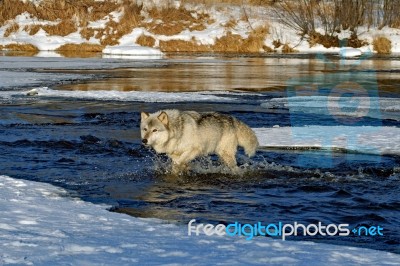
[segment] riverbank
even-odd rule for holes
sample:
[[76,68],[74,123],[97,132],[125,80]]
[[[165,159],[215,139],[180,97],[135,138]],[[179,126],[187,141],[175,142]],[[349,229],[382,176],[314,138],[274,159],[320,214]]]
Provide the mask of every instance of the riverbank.
[[399,27],[360,25],[357,29],[357,36],[349,29],[343,30],[330,36],[334,43],[327,43],[325,36],[329,34],[322,28],[317,27],[312,35],[302,33],[294,27],[290,27],[283,17],[286,11],[282,10],[282,3],[257,5],[256,1],[229,4],[223,1],[212,4],[203,4],[196,1],[167,1],[163,0],[147,2],[80,0],[72,5],[67,1],[30,1],[6,0],[1,2],[2,19],[0,19],[0,51],[23,51],[35,55],[42,51],[53,51],[62,56],[78,56],[84,52],[102,53],[106,55],[145,55],[160,56],[164,53],[175,52],[254,54],[279,53],[340,53],[342,47],[351,47],[355,48],[341,56],[359,56],[366,53],[400,53],[400,31]]

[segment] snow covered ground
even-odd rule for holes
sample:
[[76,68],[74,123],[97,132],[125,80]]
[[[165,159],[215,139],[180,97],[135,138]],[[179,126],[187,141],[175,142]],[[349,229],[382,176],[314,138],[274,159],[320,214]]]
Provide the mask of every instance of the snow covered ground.
[[6,176],[0,176],[0,265],[7,265],[184,265],[308,265],[312,264],[317,265],[399,265],[400,255],[380,251],[307,242],[284,241],[261,237],[248,241],[240,237],[216,236],[187,236],[187,227],[174,225],[164,221],[152,219],[142,219],[106,211],[106,206],[94,205],[69,196],[67,192],[48,184],[14,179]]
[[[118,44],[111,47],[104,48],[103,53],[109,57],[114,54],[118,57],[122,55],[161,55],[159,42],[173,40],[194,41],[200,45],[213,45],[217,39],[227,35],[227,31],[247,39],[251,31],[258,27],[267,25],[269,32],[265,38],[264,44],[269,47],[274,47],[273,41],[277,41],[295,48],[297,52],[310,53],[336,53],[345,58],[359,56],[373,51],[373,39],[377,36],[384,36],[390,40],[392,45],[391,53],[400,53],[400,29],[385,27],[381,29],[364,27],[359,27],[360,39],[366,40],[369,44],[358,49],[348,48],[342,49],[338,47],[325,48],[322,44],[317,44],[311,47],[308,41],[304,40],[295,30],[287,27],[278,19],[271,8],[252,6],[243,6],[223,5],[207,7],[202,5],[184,4],[179,1],[172,1],[177,7],[183,5],[192,12],[194,17],[206,12],[210,17],[210,22],[203,30],[192,30],[186,29],[179,33],[170,35],[166,34],[156,34],[142,25],[133,28],[131,32],[124,35],[118,40]],[[27,29],[33,25],[57,25],[58,21],[46,21],[39,19],[28,12],[24,12],[0,27],[0,45],[30,43],[42,51],[53,51],[65,44],[79,44],[86,43],[98,45],[105,36],[85,38],[81,36],[79,27],[76,32],[71,33],[66,36],[50,35],[43,29],[38,30],[35,34],[31,35]],[[89,21],[88,28],[95,30],[105,29],[110,20],[118,24],[123,11],[119,10],[111,13],[96,21]],[[141,34],[152,37],[156,41],[152,48],[138,49],[137,41]],[[149,2],[143,1],[145,5],[158,7],[168,5],[169,1],[158,0]],[[147,23],[161,23],[155,19],[151,18],[145,9],[141,13]],[[4,33],[16,23],[19,25],[19,29],[9,34]],[[344,38],[350,33],[345,31],[339,34]],[[282,52],[282,46],[275,50]],[[322,27],[315,30],[323,32]],[[247,17],[244,21],[241,17]],[[233,22],[234,26],[228,26]]]

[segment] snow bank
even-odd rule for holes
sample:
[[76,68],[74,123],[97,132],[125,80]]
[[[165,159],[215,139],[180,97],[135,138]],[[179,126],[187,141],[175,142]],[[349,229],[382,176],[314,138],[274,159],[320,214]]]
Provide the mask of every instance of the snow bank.
[[187,227],[173,225],[156,219],[142,219],[105,211],[106,206],[95,205],[68,197],[67,192],[48,184],[19,180],[0,175],[0,264],[39,265],[151,265],[157,264],[208,265],[222,264],[227,265],[272,264],[311,265],[398,265],[400,255],[386,252],[350,247],[338,246],[309,242],[297,242],[274,240],[267,238],[256,238],[249,241],[239,237],[235,238],[215,236],[187,236]]
[[341,48],[339,54],[340,56],[345,58],[356,57],[362,55],[362,51],[360,49],[350,48],[352,47],[347,47],[345,48]]
[[346,126],[307,126],[303,127],[284,127],[262,128],[254,128],[261,147],[290,148],[311,148],[334,149],[338,149],[363,153],[380,154],[393,154],[400,155],[400,128],[394,127],[382,127],[362,126],[358,127]]

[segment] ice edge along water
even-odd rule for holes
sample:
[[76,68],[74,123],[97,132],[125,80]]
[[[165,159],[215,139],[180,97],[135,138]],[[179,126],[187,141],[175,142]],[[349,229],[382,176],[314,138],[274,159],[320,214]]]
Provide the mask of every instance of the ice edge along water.
[[342,150],[352,152],[381,155],[400,155],[400,128],[394,127],[353,126],[305,126],[303,127],[284,127],[262,128],[255,128],[254,130],[260,143],[260,147],[285,148],[317,148],[329,150]]
[[5,176],[0,176],[0,264],[37,265],[89,265],[108,264],[118,265],[174,263],[188,265],[211,265],[215,264],[238,265],[271,264],[307,265],[311,262],[316,265],[398,265],[400,258],[398,254],[360,248],[299,241],[285,241],[262,237],[255,238],[250,241],[240,237],[201,236],[187,236],[187,227],[174,225],[162,220],[137,218],[104,210],[108,206],[91,204],[69,196],[66,191],[48,184],[15,179]]

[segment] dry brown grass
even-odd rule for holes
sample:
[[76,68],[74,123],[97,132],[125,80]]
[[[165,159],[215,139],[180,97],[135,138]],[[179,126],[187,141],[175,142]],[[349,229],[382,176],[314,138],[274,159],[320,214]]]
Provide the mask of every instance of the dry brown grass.
[[[117,9],[120,5],[117,1],[105,1],[101,2],[94,0],[76,0],[72,1],[68,0],[43,0],[36,6],[29,1],[11,0],[2,0],[0,3],[0,25],[3,25],[7,20],[15,18],[18,15],[27,12],[33,16],[43,20],[54,21],[59,20],[57,19],[66,20],[76,18],[81,26],[85,26],[88,21],[95,21],[100,19]],[[122,3],[125,5],[125,2],[131,2],[126,0]]]
[[179,24],[174,22],[170,22],[168,23],[152,23],[152,25],[148,24],[147,24],[149,32],[159,35],[165,35],[170,36],[175,35],[180,33],[186,28],[185,25]]
[[41,28],[41,26],[39,25],[27,25],[24,27],[24,31],[28,32],[30,36],[31,35],[35,35]]
[[197,43],[195,39],[193,39],[189,41],[179,40],[159,41],[159,49],[165,52],[210,52],[213,50],[207,45],[202,45]]
[[94,30],[85,28],[89,21],[95,21],[103,18],[119,8],[123,8],[125,12],[120,22],[116,25],[110,22],[105,30],[101,34],[108,32],[113,32],[102,41],[106,44],[117,44],[117,38],[133,28],[128,25],[137,25],[136,19],[140,11],[139,7],[131,1],[125,0],[120,3],[116,1],[105,1],[101,2],[94,0],[78,0],[74,1],[66,0],[43,0],[36,6],[29,1],[23,2],[19,0],[2,0],[0,3],[0,26],[4,24],[7,20],[13,19],[18,15],[28,11],[32,16],[42,20],[53,21],[62,20],[58,25],[47,25],[45,26],[33,25],[29,27],[29,34],[34,35],[42,28],[51,35],[56,35],[65,36],[76,31],[78,25],[83,28],[81,31],[84,38],[88,39],[94,35]]
[[280,39],[276,40],[272,40],[274,41],[272,43],[275,49],[278,48],[283,45],[281,41],[280,40]]
[[153,47],[155,44],[156,40],[151,36],[146,35],[142,34],[143,35],[140,35],[136,41],[136,43],[142,46]]
[[223,26],[228,29],[232,29],[237,25],[238,21],[236,19],[232,18],[230,18],[230,19],[227,23],[226,22]]
[[340,42],[338,37],[337,36],[323,35],[317,32],[313,32],[309,34],[309,43],[311,48],[317,44],[320,44],[324,46],[326,48],[334,47],[338,47],[340,46]]
[[183,0],[182,2],[186,3],[190,3],[203,4],[209,6],[217,4],[225,4],[240,5],[247,4],[259,6],[263,5],[263,6],[267,5],[271,5],[275,4],[276,0]]
[[67,20],[63,20],[59,23],[55,25],[45,25],[41,27],[50,35],[53,35],[66,36],[77,31],[77,27],[74,21],[70,19],[65,19]]
[[317,32],[312,32],[309,37],[309,43],[311,48],[317,44],[322,44],[325,48],[336,47],[346,46],[355,48],[359,48],[363,46],[368,45],[368,42],[364,40],[359,39],[356,33],[353,32],[350,37],[351,38],[341,40],[336,36],[327,35],[323,35]]
[[188,29],[191,31],[198,30],[203,30],[207,27],[203,24],[209,24],[213,23],[208,14],[204,13],[197,13],[195,18],[192,14],[194,12],[187,10],[181,7],[179,8],[170,7],[161,9],[156,7],[146,11],[148,11],[150,17],[153,18],[153,21],[144,25],[151,32],[158,35],[165,35],[169,36],[178,34],[182,32],[183,30]]
[[263,50],[267,53],[273,53],[276,51],[274,49],[268,46],[264,45],[263,46]]
[[96,2],[93,0],[80,0],[76,1],[60,0],[47,0],[41,1],[39,5],[35,6],[32,2],[28,1],[12,0],[2,0],[0,3],[0,25],[3,25],[5,21],[15,18],[16,16],[25,12],[29,13],[33,16],[44,20],[55,21],[58,19],[64,20],[65,19],[70,19],[74,17],[87,17],[88,13],[88,7],[91,5],[96,6]]
[[35,46],[31,44],[19,43],[12,43],[14,44],[9,44],[2,46],[2,50],[15,51],[26,51],[35,52],[39,52],[39,49]]
[[375,37],[373,40],[373,49],[379,54],[390,54],[391,52],[392,45],[390,40],[383,36],[378,36],[380,37]]
[[4,37],[8,37],[13,33],[18,31],[20,27],[17,23],[15,23],[15,22],[11,24],[6,30],[4,34]]
[[80,44],[65,44],[56,49],[56,51],[72,51],[91,52],[101,52],[104,48],[104,46],[97,44],[86,43],[82,43]]
[[96,30],[92,28],[84,27],[86,28],[81,29],[80,34],[84,39],[88,40],[92,37],[94,37],[95,33]]
[[240,53],[242,50],[244,40],[241,35],[236,34],[231,33],[233,32],[228,31],[226,35],[219,38],[218,37],[216,41],[212,48],[214,52],[221,52],[236,53]]
[[86,43],[82,43],[80,44],[67,44],[63,45],[56,49],[57,53],[58,53],[65,57],[88,57],[93,56],[93,53],[101,53],[104,48],[104,46],[96,44]]
[[244,45],[247,46],[248,51],[251,52],[258,52],[262,50],[264,45],[264,42],[266,37],[270,32],[269,26],[265,25],[266,26],[261,26],[256,28],[251,32],[246,40]]
[[297,51],[293,48],[287,43],[285,43],[282,48],[282,53],[293,53]]
[[361,47],[370,44],[367,41],[359,39],[356,33],[353,32],[350,37],[350,38],[343,40],[342,41],[343,44],[347,46],[355,48],[359,48]]
[[206,29],[208,27],[202,23],[196,23],[194,24],[189,27],[189,31],[202,31]]
[[[113,20],[111,20],[106,24],[106,28],[102,30],[98,29],[98,34],[94,37],[99,37],[102,45],[114,45],[118,44],[118,41],[122,36],[127,34],[132,31],[133,28],[140,26],[143,19],[140,13],[143,8],[135,3],[128,0],[124,0],[122,3],[123,14],[118,23]],[[101,38],[100,36],[105,36],[105,38]]]
[[264,41],[265,37],[269,32],[267,27],[259,27],[249,34],[248,38],[244,38],[240,35],[234,34],[229,30],[223,37],[217,38],[214,45],[204,45],[200,44],[194,39],[187,41],[180,40],[160,41],[159,46],[162,51],[167,52],[205,52],[228,53],[236,53],[240,54],[245,53],[259,53],[263,51],[270,52],[273,50],[268,47],[264,45]]
[[254,29],[245,40],[242,36],[236,34],[232,34],[229,30],[226,35],[216,40],[215,45],[212,46],[213,51],[218,52],[241,53],[258,53],[262,51],[264,46],[264,41],[266,36],[269,32],[269,29],[266,27],[261,27]]
[[[185,30],[194,31],[204,31],[208,25],[214,22],[207,13],[196,13],[182,8],[167,7],[158,9],[154,8],[146,10],[153,21],[144,23],[141,15],[142,7],[132,0],[113,1],[79,0],[74,1],[66,0],[43,0],[36,6],[29,1],[11,0],[0,0],[0,26],[23,12],[27,12],[38,19],[56,22],[61,19],[61,22],[55,25],[27,25],[23,29],[33,36],[42,28],[50,35],[66,36],[80,29],[81,36],[87,40],[93,37],[98,39],[101,44],[98,48],[91,47],[89,48],[75,45],[63,46],[57,50],[61,52],[70,51],[102,50],[105,45],[117,45],[120,38],[129,33],[136,27],[145,27],[152,33],[160,35],[175,35]],[[264,46],[264,40],[269,30],[267,26],[254,29],[246,39],[229,31],[226,35],[216,40],[215,45],[200,45],[197,40],[184,41],[176,40],[159,42],[160,49],[164,51],[209,52],[256,53],[265,50],[271,51],[269,47]],[[123,14],[116,23],[111,17],[105,28],[93,28],[88,26],[90,21],[102,19],[109,15],[113,11],[117,11]],[[154,47],[157,42],[152,36],[143,35],[138,38],[137,43],[144,46]],[[232,19],[224,26],[228,29],[234,28],[237,24],[237,19]],[[230,0],[224,1],[220,0],[212,3],[244,4],[240,1]],[[20,29],[17,24],[9,26],[8,35]],[[253,4],[264,4],[270,1],[256,1],[248,0]],[[184,1],[193,3],[197,1]]]
[[30,13],[34,11],[34,5],[30,3],[23,3],[22,1],[16,0],[3,0],[1,1],[0,2],[0,26],[4,25],[7,20],[13,19],[18,15],[26,11]]
[[15,44],[10,44],[3,46],[6,48],[4,49],[15,51],[32,51],[37,52],[40,50],[37,47],[31,44],[28,44],[19,43]]

